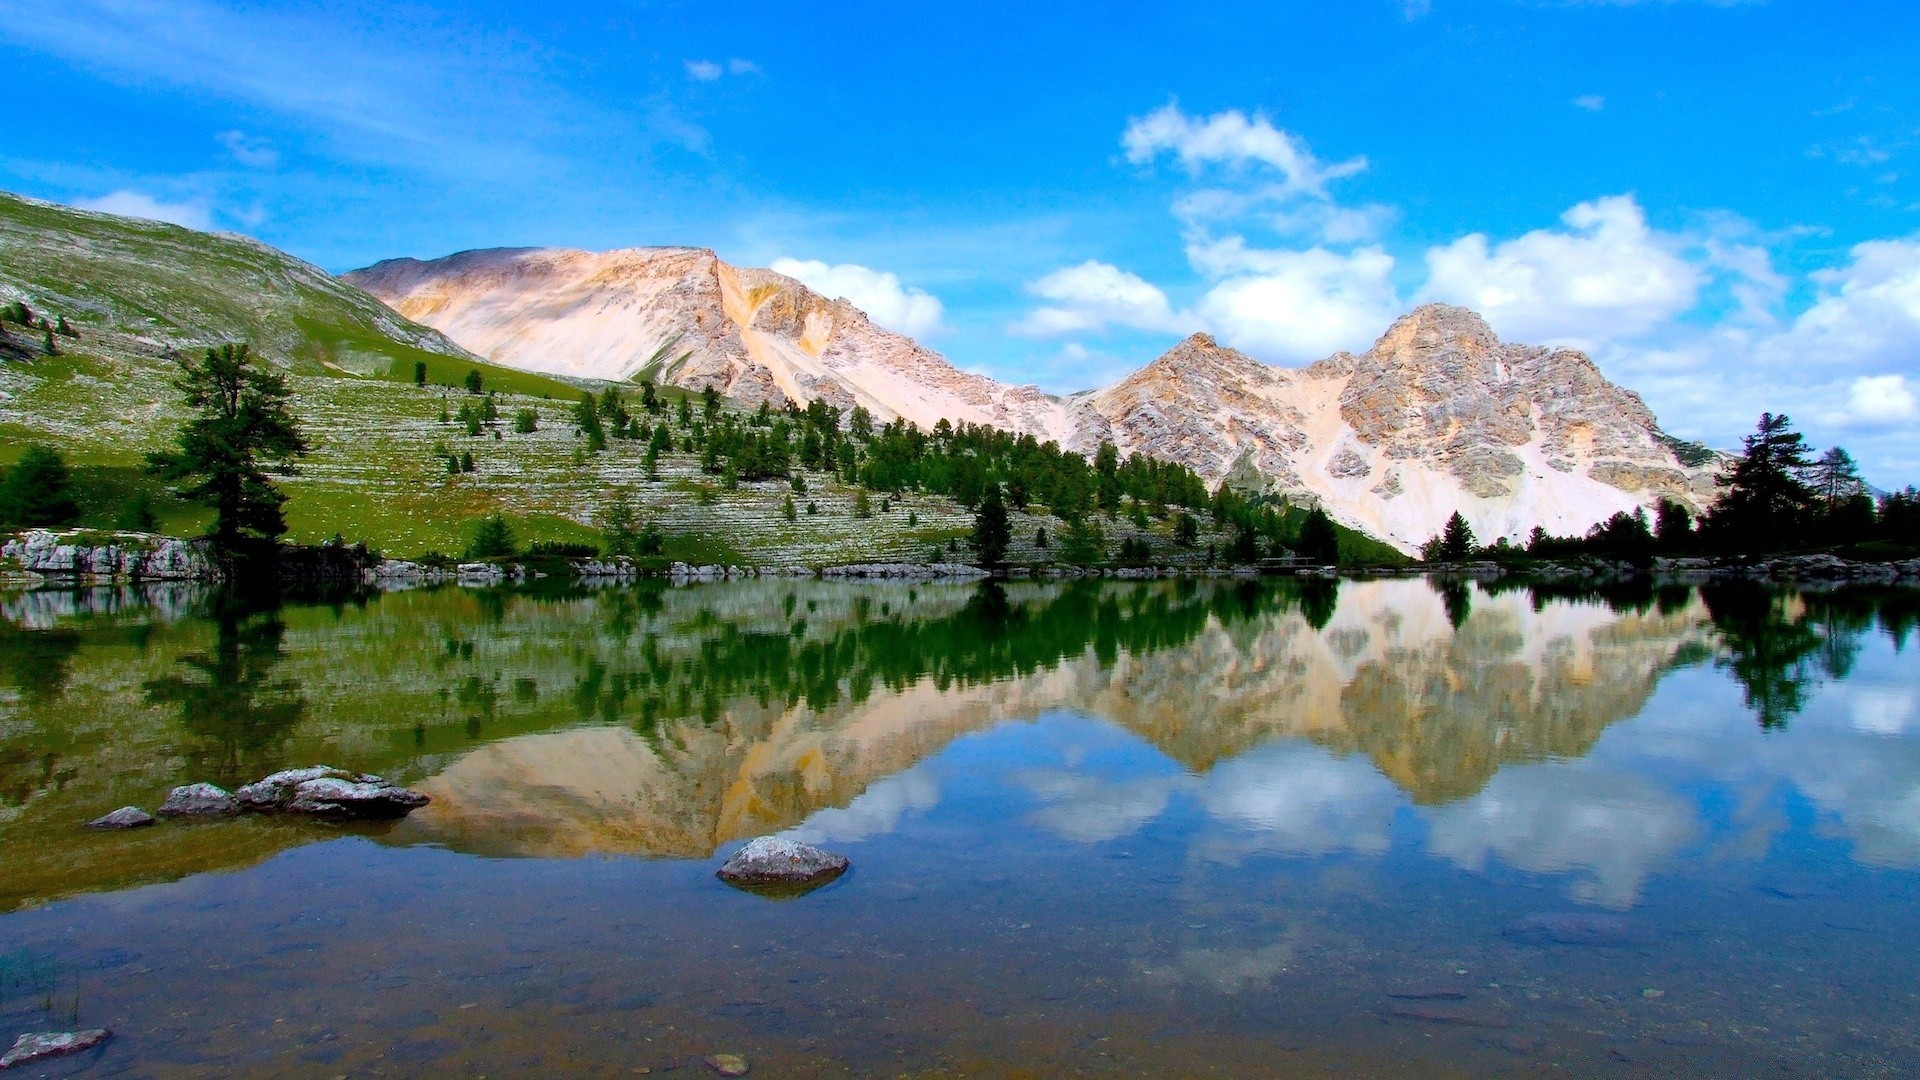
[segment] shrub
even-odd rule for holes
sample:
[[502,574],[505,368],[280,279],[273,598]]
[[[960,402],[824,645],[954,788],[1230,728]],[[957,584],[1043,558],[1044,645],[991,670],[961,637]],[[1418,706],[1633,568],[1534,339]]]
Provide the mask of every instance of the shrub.
[[29,447],[0,483],[0,522],[11,527],[61,527],[73,524],[80,514],[72,488],[71,476],[62,456],[52,448],[36,445]]
[[476,560],[512,557],[516,552],[516,542],[511,528],[502,515],[496,513],[478,522],[466,553],[467,559]]
[[530,407],[524,407],[515,412],[514,429],[518,434],[530,434],[538,430],[538,414],[536,410]]

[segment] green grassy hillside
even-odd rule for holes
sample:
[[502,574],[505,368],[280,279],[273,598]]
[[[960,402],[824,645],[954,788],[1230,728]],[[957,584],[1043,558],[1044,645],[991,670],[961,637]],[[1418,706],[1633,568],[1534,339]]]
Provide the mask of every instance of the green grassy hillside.
[[[400,556],[462,552],[478,519],[496,513],[507,517],[521,540],[597,540],[596,512],[618,493],[662,528],[669,556],[694,561],[826,564],[870,560],[922,560],[966,535],[973,516],[949,498],[923,494],[871,496],[868,516],[856,513],[859,492],[829,472],[808,472],[795,521],[786,520],[787,480],[725,486],[701,469],[697,453],[668,452],[648,478],[644,442],[614,439],[604,452],[589,453],[570,416],[581,386],[488,364],[319,269],[246,238],[64,208],[0,193],[0,307],[24,302],[38,319],[64,319],[79,336],[55,338],[56,354],[45,354],[42,331],[7,323],[13,359],[0,359],[0,466],[38,442],[60,450],[74,468],[87,527],[109,527],[130,500],[145,493],[165,531],[188,535],[205,527],[207,512],[168,497],[140,468],[147,454],[167,446],[181,419],[173,386],[176,358],[227,341],[247,341],[261,358],[285,371],[313,451],[284,482],[293,541],[315,542],[337,534]],[[1117,515],[1103,523],[1110,550],[1127,536],[1146,541],[1157,562],[1196,562],[1226,539],[1206,520],[1194,545],[1176,544],[1167,517],[1139,524]],[[1043,563],[1053,553],[1035,544],[1038,529],[1060,538],[1065,524],[1037,507],[1013,516],[1013,560]],[[502,418],[477,430],[443,416],[480,401],[462,388],[469,371],[478,371]],[[1342,534],[1343,552],[1370,559],[1379,547],[1362,536]],[[524,409],[538,416],[536,431],[517,432],[512,419]],[[448,458],[472,457],[473,470],[449,473]],[[427,386],[414,385],[415,362],[427,364]]]

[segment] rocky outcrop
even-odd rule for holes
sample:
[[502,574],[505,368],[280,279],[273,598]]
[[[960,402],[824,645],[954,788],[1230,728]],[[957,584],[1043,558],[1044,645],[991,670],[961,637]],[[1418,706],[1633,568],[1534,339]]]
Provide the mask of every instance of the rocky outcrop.
[[142,581],[211,581],[220,578],[220,570],[206,541],[179,539],[143,533],[34,529],[21,534],[0,545],[0,558],[21,570],[38,575],[89,582]]
[[378,776],[357,774],[324,765],[278,772],[230,793],[211,784],[201,783],[174,788],[158,812],[163,817],[213,817],[241,813],[285,813],[335,819],[390,819],[402,817],[432,800],[426,795],[390,784]]

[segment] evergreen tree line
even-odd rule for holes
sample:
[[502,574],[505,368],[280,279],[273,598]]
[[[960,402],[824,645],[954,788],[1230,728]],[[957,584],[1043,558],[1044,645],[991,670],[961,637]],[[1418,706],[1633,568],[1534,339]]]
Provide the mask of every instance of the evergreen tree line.
[[1766,413],[1743,443],[1742,453],[1719,479],[1718,498],[1697,521],[1687,507],[1665,499],[1650,518],[1645,509],[1617,513],[1578,537],[1553,536],[1536,526],[1523,548],[1499,539],[1491,546],[1479,547],[1465,518],[1457,512],[1422,550],[1427,561],[1457,561],[1470,558],[1567,558],[1592,555],[1644,565],[1657,555],[1758,555],[1811,550],[1843,550],[1888,555],[1920,549],[1920,489],[1912,488],[1875,495],[1862,479],[1856,462],[1844,448],[1834,447],[1817,456],[1785,414]]

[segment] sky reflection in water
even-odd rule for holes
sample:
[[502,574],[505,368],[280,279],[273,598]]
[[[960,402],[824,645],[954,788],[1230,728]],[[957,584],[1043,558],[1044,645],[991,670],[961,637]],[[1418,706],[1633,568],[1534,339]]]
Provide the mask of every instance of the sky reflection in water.
[[[145,1075],[489,1072],[589,1075],[683,1063],[718,1049],[746,1052],[773,1074],[922,1070],[1237,1074],[1269,1069],[1680,1071],[1900,1072],[1915,1066],[1912,923],[1920,863],[1920,694],[1912,593],[1787,594],[1741,585],[1568,597],[1391,580],[1341,585],[1193,583],[965,588],[774,583],[544,595],[400,594],[337,605],[237,611],[199,595],[17,594],[0,605],[0,850],[9,866],[0,941],[0,1017],[24,1031],[63,1008],[122,1033],[99,1058]],[[435,803],[401,824],[354,833],[258,819],[101,837],[76,822],[191,779],[236,781],[312,760],[380,772],[433,793]],[[781,830],[851,855],[851,875],[801,900],[772,904],[713,882],[714,861],[747,837]]]

